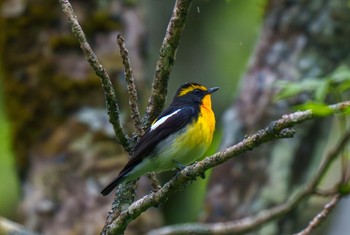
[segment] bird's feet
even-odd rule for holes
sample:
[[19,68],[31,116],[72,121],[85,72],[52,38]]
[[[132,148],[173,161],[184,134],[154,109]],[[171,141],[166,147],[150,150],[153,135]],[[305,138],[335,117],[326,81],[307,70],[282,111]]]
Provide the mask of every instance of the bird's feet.
[[[185,165],[184,165],[179,162],[175,160],[172,161],[177,165],[177,169],[179,173],[181,171],[187,166]],[[205,172],[202,172],[200,175],[201,179],[205,179]],[[196,179],[195,176],[192,180],[193,181],[197,180]],[[193,163],[194,164],[198,163],[197,162],[197,161]]]
[[184,165],[181,163],[175,160],[173,160],[173,164],[174,162],[177,167],[175,168],[179,171],[183,170],[186,166],[187,165]]

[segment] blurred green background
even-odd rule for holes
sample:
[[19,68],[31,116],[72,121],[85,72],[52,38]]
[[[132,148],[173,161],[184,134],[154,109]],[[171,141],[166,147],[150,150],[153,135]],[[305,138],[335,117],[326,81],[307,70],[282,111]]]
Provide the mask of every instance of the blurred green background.
[[[173,95],[180,84],[190,81],[196,81],[204,84],[210,87],[215,86],[221,87],[220,91],[213,96],[214,110],[219,118],[223,111],[232,103],[240,77],[244,72],[247,65],[248,59],[259,34],[260,25],[263,14],[264,0],[233,0],[231,1],[194,1],[190,11],[189,16],[180,44],[177,55],[177,59],[173,70],[169,84],[169,98]],[[158,53],[173,5],[173,3],[156,1],[144,1],[147,3],[146,8],[150,14],[147,17],[149,30],[150,46],[150,57],[147,63],[148,75],[148,79],[152,78]],[[158,9],[153,9],[156,4]],[[171,100],[172,99],[168,99],[168,104]]]
[[[10,133],[10,124],[6,116],[4,105],[4,101],[3,97],[2,86],[0,86],[0,215],[4,215],[7,217],[12,218],[15,216],[16,206],[19,201],[19,187],[20,187],[16,169],[14,156],[12,152],[11,138]],[[2,68],[0,65],[0,80],[4,79],[3,78]]]

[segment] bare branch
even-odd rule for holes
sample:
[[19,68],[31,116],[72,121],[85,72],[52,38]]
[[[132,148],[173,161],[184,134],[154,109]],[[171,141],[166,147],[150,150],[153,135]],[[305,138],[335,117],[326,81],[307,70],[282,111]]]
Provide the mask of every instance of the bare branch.
[[123,131],[120,123],[119,114],[119,108],[117,100],[115,94],[114,89],[109,76],[104,68],[100,63],[91,48],[81,27],[70,3],[68,0],[58,0],[61,5],[63,12],[67,15],[69,24],[71,28],[73,34],[78,40],[80,44],[86,58],[90,65],[94,70],[96,74],[100,79],[103,87],[106,99],[106,103],[108,111],[109,119],[114,129],[116,135],[120,143],[128,153],[131,149],[128,138]]
[[261,225],[267,222],[277,218],[288,213],[298,204],[306,197],[309,195],[309,192],[303,192],[298,194],[293,197],[286,203],[269,209],[263,210],[253,216],[251,216],[238,220],[227,222],[207,224],[197,223],[190,223],[171,226],[167,226],[159,229],[154,230],[149,232],[148,235],[171,235],[178,234],[176,235],[185,234],[240,234],[248,232],[255,229]]
[[332,211],[336,205],[340,200],[341,199],[341,195],[337,195],[333,197],[331,201],[326,204],[321,212],[315,216],[306,228],[300,232],[294,235],[307,235],[309,234],[324,221],[327,217]]
[[137,136],[141,136],[143,134],[141,118],[138,106],[138,101],[136,88],[135,83],[130,64],[129,56],[128,51],[125,46],[125,41],[123,37],[119,34],[118,34],[117,38],[117,42],[119,46],[122,59],[124,67],[124,72],[127,85],[127,89],[129,96],[129,103],[131,114],[132,119],[133,119],[136,131]]
[[150,99],[149,99],[145,117],[144,118],[145,127],[147,128],[152,120],[153,120],[158,116],[162,109],[166,99],[167,91],[167,86],[169,78],[170,73],[174,64],[177,50],[179,43],[185,24],[186,18],[192,2],[192,0],[176,0],[171,19],[168,25],[165,37],[161,46],[159,58],[157,62],[155,75],[152,86],[152,90]]
[[[290,127],[315,117],[310,109],[306,111],[297,112],[284,116],[278,120],[273,122],[266,128],[259,131],[255,134],[246,138],[239,143],[202,160],[185,168],[175,176],[158,191],[145,196],[131,205],[127,210],[123,211],[120,215],[108,228],[108,234],[119,234],[124,231],[128,223],[137,217],[143,212],[152,206],[156,206],[165,201],[172,194],[179,190],[187,182],[199,176],[207,170],[243,153],[251,150],[266,142],[280,138],[291,137],[291,135],[282,134],[287,129],[290,133]],[[258,224],[275,218],[282,214],[286,213],[296,206],[301,200],[312,193],[319,181],[318,179],[313,179],[306,189],[292,198],[289,202],[285,204],[272,209],[260,212],[257,216],[247,219],[253,222],[242,221],[236,222],[246,229],[250,229],[254,226],[251,224]],[[344,102],[329,106],[335,113],[345,111],[350,105],[350,101]],[[344,144],[350,137],[349,131],[335,149],[342,149]],[[321,177],[325,173],[319,172],[328,170],[328,165],[324,163],[324,167],[321,167],[316,177]],[[328,158],[330,164],[334,159],[333,155],[338,154],[340,150],[333,150]]]
[[332,163],[336,158],[344,149],[350,138],[350,131],[349,131],[344,134],[344,135],[339,142],[339,143],[336,147],[331,150],[323,160],[318,171],[311,181],[310,182],[308,187],[314,189],[314,193],[315,191],[317,192],[316,188],[319,183],[320,183],[324,176],[327,172]]

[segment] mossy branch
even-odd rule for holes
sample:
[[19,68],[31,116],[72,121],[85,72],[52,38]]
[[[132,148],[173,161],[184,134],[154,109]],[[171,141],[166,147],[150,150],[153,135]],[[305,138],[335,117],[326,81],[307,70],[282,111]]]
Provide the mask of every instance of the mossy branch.
[[166,99],[168,82],[170,73],[174,64],[177,50],[187,17],[192,1],[193,0],[176,0],[173,10],[172,16],[168,25],[164,39],[162,44],[160,50],[159,58],[157,62],[155,75],[153,80],[151,96],[149,99],[145,117],[144,118],[145,128],[149,127],[150,123],[159,115],[163,108]]
[[119,46],[122,59],[124,67],[124,72],[125,78],[127,85],[127,89],[129,96],[129,103],[131,114],[131,116],[134,122],[136,133],[137,136],[141,136],[143,134],[141,118],[138,106],[138,102],[137,93],[136,87],[130,64],[129,55],[125,45],[125,41],[122,35],[118,34],[117,38],[117,42]]
[[68,18],[68,22],[71,28],[73,34],[78,40],[86,58],[90,65],[93,69],[98,77],[99,77],[103,87],[105,95],[107,108],[110,122],[113,126],[116,135],[120,143],[126,151],[130,152],[131,148],[129,141],[129,139],[123,130],[120,123],[119,113],[119,108],[114,89],[108,74],[104,68],[99,61],[97,57],[91,48],[81,27],[70,3],[68,0],[58,0],[61,5],[63,11]]
[[[241,154],[251,150],[265,143],[275,139],[285,138],[289,138],[294,135],[294,131],[291,127],[308,120],[318,118],[310,109],[306,111],[301,111],[286,115],[276,121],[272,122],[269,126],[246,138],[237,144],[215,154],[185,168],[175,176],[160,189],[147,195],[130,205],[130,207],[121,213],[119,217],[110,224],[107,229],[107,234],[121,234],[129,223],[150,207],[157,206],[161,203],[167,200],[169,196],[180,190],[186,183],[203,174],[205,171]],[[267,211],[261,211],[257,216],[253,218],[253,222],[239,221],[237,226],[241,226],[246,232],[254,223],[261,224],[288,212],[303,199],[313,192],[314,187],[316,187],[320,179],[328,168],[328,164],[321,166],[322,170],[317,173],[317,179],[314,178],[304,191],[294,196],[287,203]],[[346,111],[350,106],[350,101],[342,102],[328,107],[332,110],[332,114]],[[338,151],[333,151],[328,158],[333,162],[334,156],[338,154],[340,150],[350,137],[350,132],[348,132],[340,143],[341,145],[334,149]],[[197,228],[194,225],[193,229]]]

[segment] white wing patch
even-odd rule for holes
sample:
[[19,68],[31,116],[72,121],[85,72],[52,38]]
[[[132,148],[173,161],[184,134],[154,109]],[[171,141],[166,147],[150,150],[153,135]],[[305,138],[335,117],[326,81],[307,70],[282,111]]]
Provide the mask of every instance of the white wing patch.
[[179,109],[177,110],[172,113],[161,118],[154,123],[151,127],[150,131],[152,131],[162,124],[169,118],[179,112],[182,109]]

